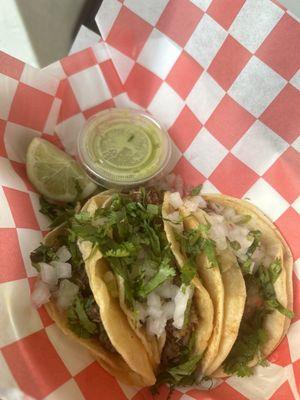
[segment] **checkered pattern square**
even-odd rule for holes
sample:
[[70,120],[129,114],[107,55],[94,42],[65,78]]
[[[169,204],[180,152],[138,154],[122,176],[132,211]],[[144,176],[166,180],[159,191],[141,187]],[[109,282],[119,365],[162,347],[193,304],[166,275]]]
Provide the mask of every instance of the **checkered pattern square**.
[[[38,245],[50,221],[39,212],[39,196],[26,177],[25,154],[31,138],[41,136],[76,156],[77,135],[87,118],[104,109],[115,106],[147,109],[166,127],[172,140],[174,172],[182,176],[187,186],[203,183],[204,191],[225,193],[249,199],[274,220],[288,242],[297,261],[293,273],[295,316],[287,336],[271,356],[269,368],[258,367],[258,375],[244,379],[233,377],[217,383],[210,392],[192,388],[181,388],[173,392],[172,400],[211,399],[295,399],[299,396],[300,378],[300,355],[298,341],[300,329],[299,214],[300,210],[299,111],[300,70],[299,49],[299,23],[282,7],[270,0],[158,0],[148,1],[126,0],[104,0],[96,20],[105,41],[76,53],[40,71],[0,52],[0,257],[0,304],[10,305],[1,309],[0,362],[0,378],[6,385],[17,386],[37,399],[53,400],[60,399],[153,399],[148,389],[139,390],[120,384],[99,366],[87,352],[72,342],[56,327],[44,308],[32,309],[29,293],[34,288],[36,271],[30,264],[29,252]],[[164,385],[157,396],[157,400],[164,400],[168,390]]]

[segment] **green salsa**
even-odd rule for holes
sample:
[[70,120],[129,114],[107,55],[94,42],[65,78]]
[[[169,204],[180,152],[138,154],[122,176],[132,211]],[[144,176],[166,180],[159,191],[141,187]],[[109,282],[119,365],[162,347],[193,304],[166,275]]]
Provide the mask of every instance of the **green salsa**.
[[165,165],[168,160],[170,149],[168,135],[161,128],[156,121],[147,115],[134,110],[116,109],[110,109],[98,114],[89,121],[80,138],[80,150],[82,161],[95,178],[99,178],[100,181],[115,184],[125,184],[129,185],[143,182],[157,175]]

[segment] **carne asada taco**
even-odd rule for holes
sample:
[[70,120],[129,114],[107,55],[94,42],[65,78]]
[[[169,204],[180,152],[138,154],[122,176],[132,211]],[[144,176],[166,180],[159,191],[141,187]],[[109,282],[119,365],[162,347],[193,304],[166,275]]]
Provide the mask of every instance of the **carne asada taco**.
[[[126,317],[120,307],[118,300],[112,295],[114,288],[105,282],[107,271],[101,268],[91,269],[88,260],[85,265],[81,252],[78,248],[74,234],[69,228],[72,224],[71,220],[51,231],[45,238],[44,243],[31,254],[31,260],[34,266],[39,270],[41,279],[37,284],[32,296],[33,302],[38,306],[45,303],[45,307],[52,318],[63,332],[81,345],[88,349],[101,365],[105,369],[121,381],[127,384],[137,386],[148,386],[154,384],[155,377],[146,352],[140,340],[130,326]],[[93,275],[105,275],[104,279],[99,282]],[[97,260],[97,253],[95,252],[92,259]],[[87,251],[81,246],[83,253]],[[106,199],[104,194],[101,199]]]
[[[202,229],[202,237],[207,237],[214,242],[214,250],[224,286],[224,315],[221,336],[217,355],[205,373],[217,377],[234,374],[245,376],[252,374],[251,367],[264,360],[278,345],[286,332],[292,316],[292,285],[291,278],[292,258],[289,248],[272,222],[254,206],[245,201],[222,195],[204,195],[201,204],[197,207],[192,208],[188,202],[196,203],[195,199],[187,199],[182,210],[186,217],[184,221],[189,228],[206,223],[206,229]],[[199,258],[198,266],[199,276],[205,281],[203,275],[204,261]],[[241,272],[246,285],[246,291],[242,279]],[[208,288],[209,293],[213,296]]]
[[206,349],[212,330],[214,309],[209,294],[196,276],[196,261],[197,244],[190,246],[190,251],[182,252],[175,236],[179,235],[189,243],[184,235],[183,224],[178,218],[179,212],[175,215],[168,202],[168,197],[163,202],[163,193],[154,189],[142,189],[112,194],[110,199],[103,200],[103,193],[90,199],[75,219],[70,229],[78,237],[79,245],[86,263],[86,268],[96,300],[100,306],[103,299],[101,288],[105,283],[110,286],[110,293],[114,292],[129,323],[146,349],[150,362],[157,377],[157,383],[168,382],[171,386],[192,383],[200,360]]

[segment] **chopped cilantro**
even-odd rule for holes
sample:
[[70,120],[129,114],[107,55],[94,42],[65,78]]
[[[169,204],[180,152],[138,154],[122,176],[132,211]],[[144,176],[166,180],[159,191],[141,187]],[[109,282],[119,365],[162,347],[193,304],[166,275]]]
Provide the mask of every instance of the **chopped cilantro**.
[[160,265],[157,273],[147,282],[140,287],[137,292],[138,296],[143,297],[145,297],[169,278],[175,276],[176,272],[174,268],[170,265],[170,260],[167,258],[165,258]]
[[261,295],[264,300],[265,306],[270,310],[277,310],[281,313],[289,318],[293,318],[293,312],[287,309],[281,304],[279,302],[276,297],[276,293],[274,288],[274,284],[276,281],[281,271],[280,261],[278,258],[270,264],[269,268],[266,268],[262,265],[260,265],[257,271],[254,276],[255,281],[256,280]]
[[30,258],[31,262],[33,266],[34,267],[39,271],[40,269],[39,264],[40,262],[44,262],[48,263],[57,259],[58,258],[54,249],[45,245],[41,243],[39,247],[32,252],[31,251]]
[[96,334],[97,334],[97,324],[93,322],[89,319],[85,310],[85,306],[83,298],[77,296],[74,301],[72,305],[68,308],[67,315],[69,328],[79,336],[85,338],[89,338]]
[[241,217],[239,221],[236,223],[239,225],[248,223],[251,219],[252,217],[249,215],[241,215]]
[[249,235],[248,233],[249,239],[253,238],[253,241],[249,248],[248,247],[247,254],[249,257],[252,256],[256,249],[260,244],[261,235],[262,235],[261,231],[257,230],[254,231],[250,231]]
[[272,283],[275,283],[280,274],[282,270],[282,269],[279,257],[278,259],[277,257],[270,265],[268,269],[268,274],[269,272],[270,279]]
[[190,195],[193,196],[199,195],[202,189],[203,185],[201,184],[199,185],[198,185],[191,189],[193,190],[190,191]]
[[196,264],[190,259],[188,259],[181,269],[180,274],[181,272],[181,280],[185,285],[189,285],[189,284],[196,274],[197,270]]
[[39,202],[40,200],[40,212],[45,215],[52,221],[50,225],[49,224],[49,228],[53,228],[65,222],[75,214],[75,210],[76,204],[74,203],[59,204],[51,203],[43,197],[40,197]]
[[241,247],[240,243],[237,241],[229,241],[230,245],[231,246],[233,250],[238,251]]
[[250,258],[247,259],[247,260],[241,263],[240,264],[243,275],[250,274],[250,270],[252,263],[252,262]]
[[251,318],[242,320],[238,336],[229,354],[225,360],[223,366],[225,372],[229,374],[235,374],[240,377],[251,376],[253,373],[252,369],[248,365],[259,352],[262,346],[267,341],[267,334],[263,327],[263,322],[265,317],[270,311],[263,309],[257,309]]
[[206,253],[207,258],[210,263],[212,267],[218,267],[219,265],[217,258],[216,251],[216,246],[214,241],[210,239],[204,239],[203,242],[203,248],[205,255]]

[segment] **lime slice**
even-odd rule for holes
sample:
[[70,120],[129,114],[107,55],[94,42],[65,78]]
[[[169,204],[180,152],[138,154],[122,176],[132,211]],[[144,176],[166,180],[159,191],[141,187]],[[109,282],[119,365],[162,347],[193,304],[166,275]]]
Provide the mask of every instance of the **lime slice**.
[[67,154],[48,141],[38,138],[34,138],[28,148],[26,158],[26,166],[28,178],[40,193],[51,200],[70,202],[75,200],[78,196],[80,190],[80,198],[84,198],[91,194],[96,189],[96,185],[92,182],[79,164]]

